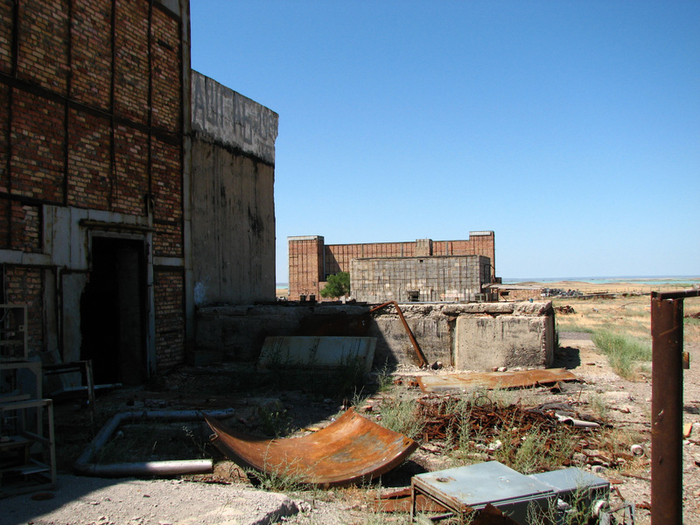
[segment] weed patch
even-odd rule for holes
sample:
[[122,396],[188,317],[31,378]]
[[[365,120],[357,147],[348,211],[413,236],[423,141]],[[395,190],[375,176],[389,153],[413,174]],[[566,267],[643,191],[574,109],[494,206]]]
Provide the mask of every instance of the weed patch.
[[607,331],[599,331],[594,334],[592,339],[598,349],[604,353],[608,358],[611,367],[617,374],[626,379],[633,380],[637,377],[637,366],[639,362],[650,361],[652,356],[650,345],[641,342],[627,335],[623,335]]

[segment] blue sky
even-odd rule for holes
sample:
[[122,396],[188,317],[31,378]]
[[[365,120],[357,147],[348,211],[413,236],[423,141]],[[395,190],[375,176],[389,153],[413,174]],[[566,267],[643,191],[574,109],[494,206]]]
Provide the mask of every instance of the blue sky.
[[277,112],[280,116],[276,153],[275,191],[278,283],[287,281],[287,236],[323,235],[327,244],[345,243],[466,239],[472,230],[495,230],[497,275],[508,278],[700,275],[700,1],[559,0],[555,1],[399,1],[191,0],[192,68]]

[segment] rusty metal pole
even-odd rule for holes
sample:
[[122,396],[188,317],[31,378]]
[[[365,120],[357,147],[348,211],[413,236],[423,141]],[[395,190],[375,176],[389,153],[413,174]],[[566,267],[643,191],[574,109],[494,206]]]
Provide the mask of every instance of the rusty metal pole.
[[651,509],[652,525],[682,525],[682,422],[683,388],[682,360],[683,344],[683,300],[670,294],[652,293],[651,305],[652,359],[652,465]]

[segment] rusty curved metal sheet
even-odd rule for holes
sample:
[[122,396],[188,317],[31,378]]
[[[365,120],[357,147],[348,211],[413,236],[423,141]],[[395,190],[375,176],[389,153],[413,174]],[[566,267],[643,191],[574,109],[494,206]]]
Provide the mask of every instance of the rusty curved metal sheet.
[[338,486],[367,481],[383,474],[400,465],[418,446],[416,442],[402,434],[384,428],[358,414],[351,408],[333,423],[313,434],[297,438],[269,439],[252,436],[228,429],[212,417],[204,416],[214,433],[209,440],[230,459],[242,466],[251,467],[260,471],[294,476],[300,482],[326,487]]

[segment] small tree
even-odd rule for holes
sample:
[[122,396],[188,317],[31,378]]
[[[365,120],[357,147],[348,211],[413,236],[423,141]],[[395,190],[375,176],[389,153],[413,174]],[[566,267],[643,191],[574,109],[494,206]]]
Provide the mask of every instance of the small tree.
[[341,272],[329,276],[325,287],[320,291],[320,295],[325,298],[338,297],[349,295],[350,291],[350,274],[347,272]]

